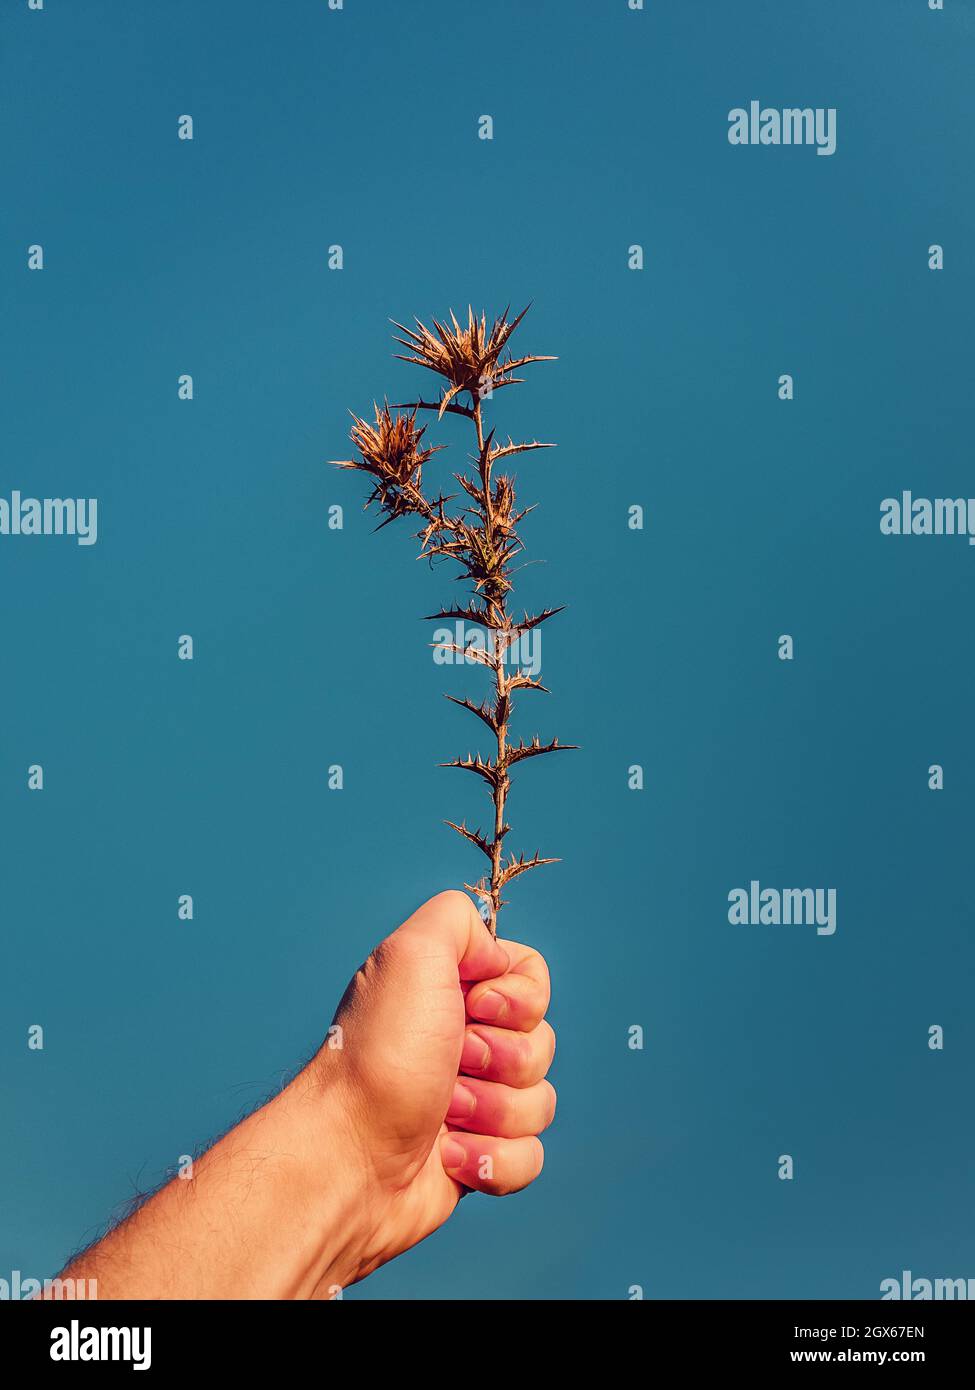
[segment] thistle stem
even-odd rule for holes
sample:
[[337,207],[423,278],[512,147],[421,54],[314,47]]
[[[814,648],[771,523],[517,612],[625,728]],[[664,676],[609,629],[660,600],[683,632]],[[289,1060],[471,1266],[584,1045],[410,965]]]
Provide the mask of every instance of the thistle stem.
[[[496,767],[498,774],[493,790],[495,821],[492,848],[488,927],[493,937],[497,932],[497,917],[501,907],[501,884],[505,802],[509,788],[506,753],[510,698],[504,672],[504,660],[508,622],[503,585],[492,585],[485,595],[493,629],[496,689]],[[480,471],[486,536],[492,552],[495,546],[493,503],[491,493],[491,453],[485,450],[480,397],[472,393],[472,407],[481,467]]]

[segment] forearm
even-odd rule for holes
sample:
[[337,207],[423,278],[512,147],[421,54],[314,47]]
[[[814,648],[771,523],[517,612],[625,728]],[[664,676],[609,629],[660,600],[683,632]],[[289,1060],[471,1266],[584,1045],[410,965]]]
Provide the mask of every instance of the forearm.
[[63,1276],[97,1281],[98,1298],[173,1299],[282,1299],[327,1298],[361,1276],[368,1213],[360,1166],[353,1161],[342,1108],[327,1069],[317,1059],[279,1095],[224,1136],[193,1165],[191,1176],[173,1179],[132,1216],[67,1267]]

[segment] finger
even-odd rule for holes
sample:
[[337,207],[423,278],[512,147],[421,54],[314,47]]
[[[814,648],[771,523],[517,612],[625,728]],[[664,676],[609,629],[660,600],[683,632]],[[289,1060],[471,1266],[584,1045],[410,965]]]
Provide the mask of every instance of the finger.
[[510,963],[506,951],[491,935],[470,898],[460,890],[449,890],[436,895],[424,904],[388,938],[388,942],[432,952],[442,951],[452,953],[457,964],[460,980],[481,980],[505,974]]
[[550,982],[548,966],[543,956],[534,948],[514,941],[498,938],[499,943],[505,949],[510,961],[509,971],[522,974],[535,981],[545,989],[546,993],[550,993]]
[[555,1033],[544,1019],[531,1033],[521,1033],[482,1024],[467,1025],[460,1064],[460,1072],[483,1080],[499,1082],[521,1090],[534,1085],[548,1073],[555,1051]]
[[537,1136],[509,1139],[452,1130],[441,1139],[441,1159],[448,1175],[466,1187],[492,1195],[504,1195],[521,1190],[535,1179],[541,1172],[544,1160],[543,1146]]
[[446,1118],[446,1125],[482,1134],[510,1138],[516,1138],[539,1134],[551,1124],[556,1109],[556,1092],[548,1081],[542,1080],[529,1088],[519,1089],[466,1076],[457,1080]]
[[549,1003],[549,987],[525,975],[510,971],[501,977],[483,981],[471,987],[466,998],[467,1013],[472,1019],[519,1031],[530,1032],[541,1022]]

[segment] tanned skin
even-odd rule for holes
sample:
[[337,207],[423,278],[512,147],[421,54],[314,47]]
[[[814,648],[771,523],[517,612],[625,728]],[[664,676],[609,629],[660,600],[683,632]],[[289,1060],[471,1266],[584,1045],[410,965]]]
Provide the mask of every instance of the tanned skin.
[[328,1299],[425,1238],[446,1221],[468,1189],[501,1196],[527,1187],[541,1172],[544,1152],[538,1136],[554,1118],[555,1091],[545,1078],[554,1056],[555,1034],[544,1018],[549,1002],[549,975],[543,958],[529,947],[492,937],[467,895],[450,890],[433,897],[376,948],[351,981],[335,1015],[342,1047],[327,1044],[277,1096],[230,1131],[194,1163],[192,1178],[171,1180],[142,1207],[69,1265],[60,1278],[97,1280],[98,1299]]

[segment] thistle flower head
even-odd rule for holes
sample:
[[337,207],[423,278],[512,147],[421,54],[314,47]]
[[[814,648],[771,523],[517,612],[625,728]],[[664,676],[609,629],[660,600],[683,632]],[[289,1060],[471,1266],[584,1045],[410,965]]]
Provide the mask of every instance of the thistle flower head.
[[554,359],[536,356],[525,356],[517,359],[503,355],[509,339],[526,314],[528,306],[512,320],[508,320],[508,309],[494,321],[489,330],[485,314],[478,319],[469,305],[467,328],[462,328],[451,310],[451,325],[447,326],[434,319],[432,331],[417,318],[415,330],[393,321],[404,337],[394,339],[405,347],[409,355],[397,354],[401,360],[417,364],[444,377],[448,385],[439,406],[441,415],[456,395],[466,391],[476,403],[485,393],[520,380],[511,374],[528,363]]
[[408,414],[393,413],[385,402],[382,408],[374,404],[375,423],[371,424],[353,414],[353,424],[350,437],[358,453],[358,458],[334,461],[337,466],[365,471],[374,478],[374,486],[365,506],[377,500],[389,519],[423,509],[420,490],[423,466],[440,446],[421,448],[421,442],[426,427],[416,429],[415,412]]

